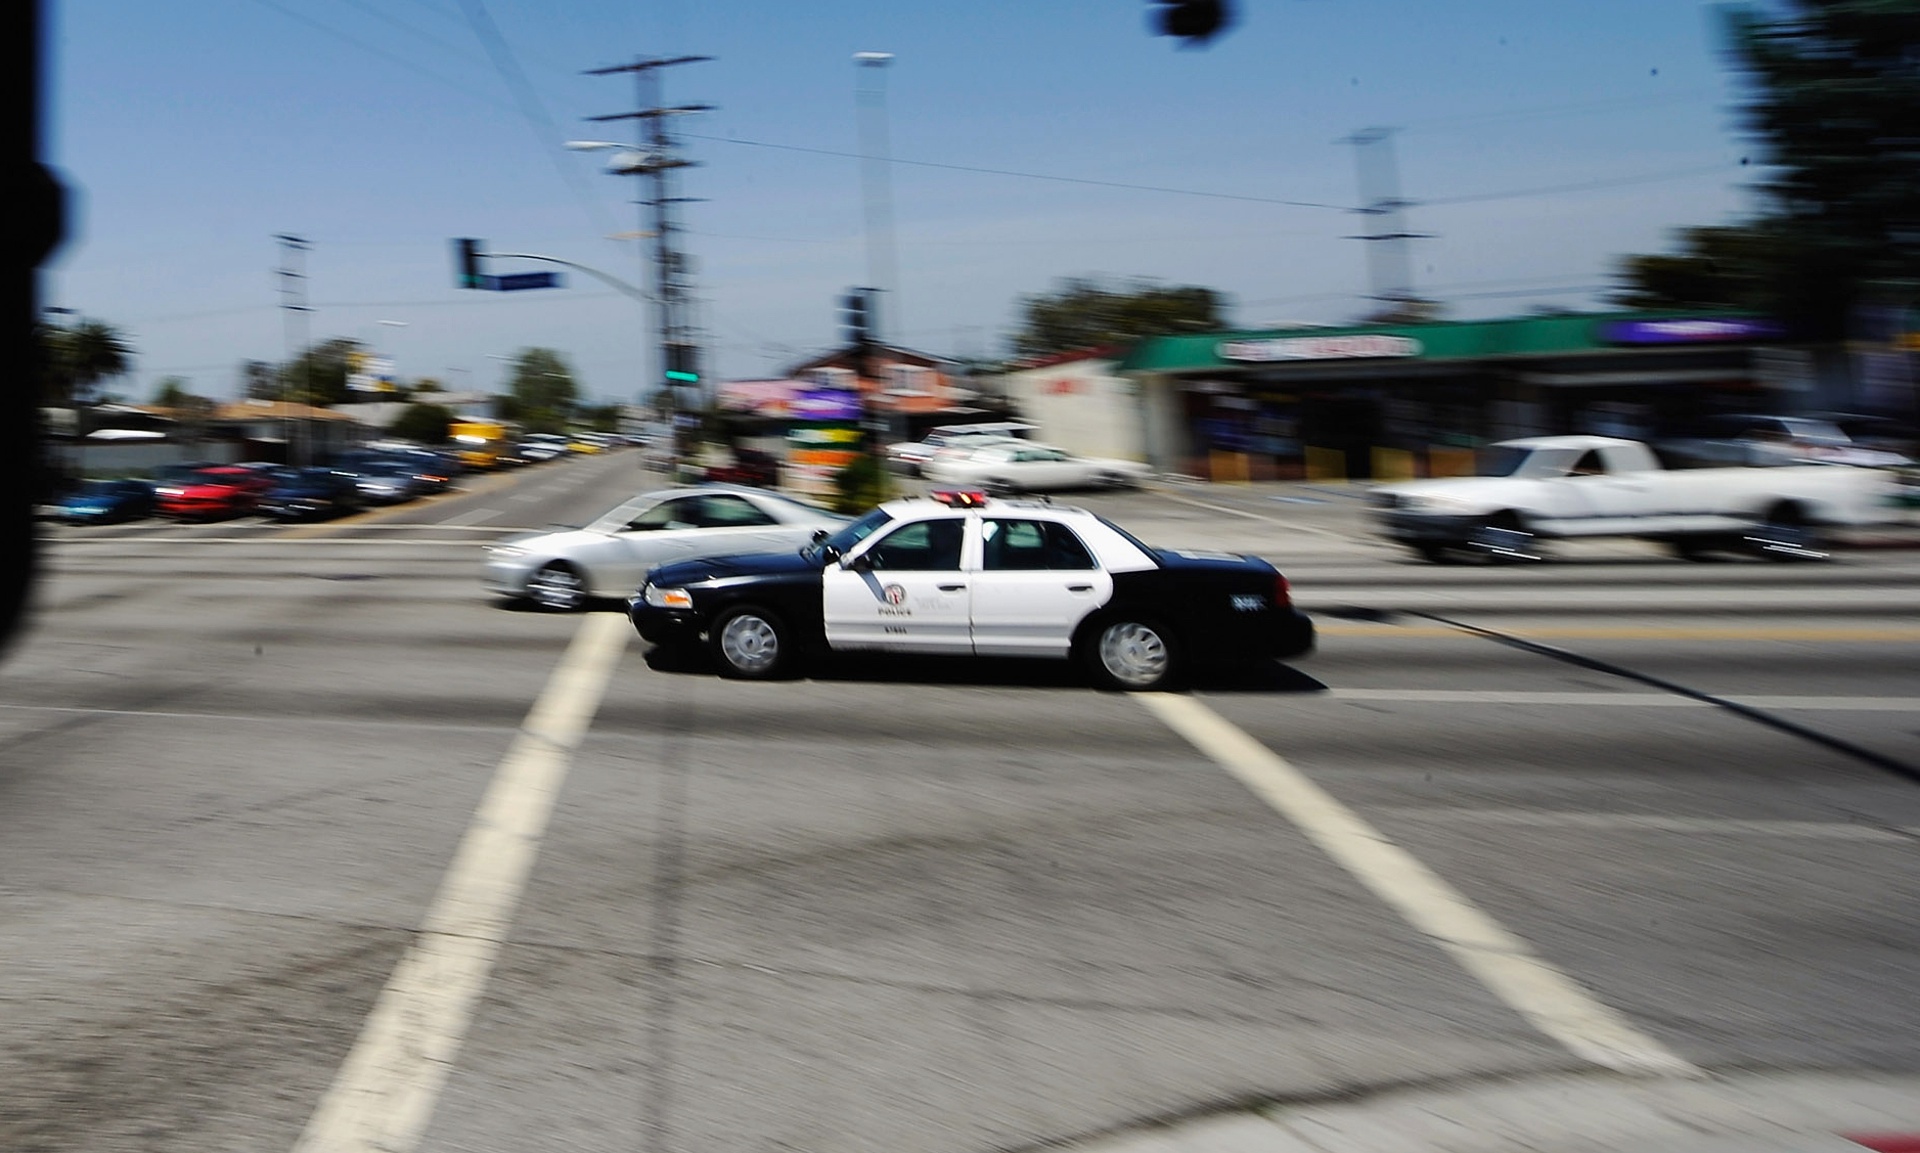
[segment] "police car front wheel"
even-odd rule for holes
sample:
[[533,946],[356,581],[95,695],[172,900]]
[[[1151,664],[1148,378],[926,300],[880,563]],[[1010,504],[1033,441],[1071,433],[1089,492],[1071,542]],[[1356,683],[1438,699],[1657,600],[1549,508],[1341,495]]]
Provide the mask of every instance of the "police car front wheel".
[[1084,656],[1092,673],[1103,686],[1128,691],[1147,691],[1168,687],[1178,670],[1177,646],[1170,633],[1158,623],[1131,617],[1116,617],[1095,624],[1089,634]]
[[782,673],[790,663],[792,643],[784,622],[768,611],[753,607],[742,607],[727,611],[715,623],[710,632],[711,645],[724,674],[744,679],[769,679]]

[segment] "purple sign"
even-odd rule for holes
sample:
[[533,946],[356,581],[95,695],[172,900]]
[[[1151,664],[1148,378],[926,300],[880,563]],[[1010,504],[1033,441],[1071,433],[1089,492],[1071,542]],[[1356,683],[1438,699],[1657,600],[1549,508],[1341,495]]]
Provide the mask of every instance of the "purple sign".
[[1602,327],[1601,338],[1608,343],[1631,345],[1656,345],[1732,342],[1777,338],[1785,334],[1783,327],[1773,321],[1729,318],[1676,318],[1656,320],[1609,322]]
[[815,421],[839,421],[858,420],[861,416],[860,396],[857,392],[825,389],[811,389],[796,393],[791,404],[792,419]]

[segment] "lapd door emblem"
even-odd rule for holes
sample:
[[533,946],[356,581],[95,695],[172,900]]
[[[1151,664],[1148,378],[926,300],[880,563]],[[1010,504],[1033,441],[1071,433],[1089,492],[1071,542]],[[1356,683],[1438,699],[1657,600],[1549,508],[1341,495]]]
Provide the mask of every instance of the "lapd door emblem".
[[907,595],[903,586],[896,584],[889,584],[883,588],[883,595],[887,605],[898,606],[904,603]]

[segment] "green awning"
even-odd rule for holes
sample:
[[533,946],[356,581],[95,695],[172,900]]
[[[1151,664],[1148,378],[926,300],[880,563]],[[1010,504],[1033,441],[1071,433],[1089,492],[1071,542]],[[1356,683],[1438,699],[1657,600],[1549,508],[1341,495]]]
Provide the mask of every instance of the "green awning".
[[1243,372],[1288,364],[1313,365],[1474,360],[1503,357],[1555,356],[1637,348],[1670,350],[1779,341],[1779,328],[1757,316],[1743,313],[1612,312],[1405,325],[1241,331],[1148,337],[1137,344],[1116,367],[1119,373]]

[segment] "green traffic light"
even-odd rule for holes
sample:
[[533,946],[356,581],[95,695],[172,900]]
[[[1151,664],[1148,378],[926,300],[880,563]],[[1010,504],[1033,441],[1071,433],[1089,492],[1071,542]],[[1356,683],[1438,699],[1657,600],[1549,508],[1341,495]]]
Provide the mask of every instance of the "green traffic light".
[[697,373],[669,370],[665,375],[668,380],[678,382],[695,383],[700,379]]

